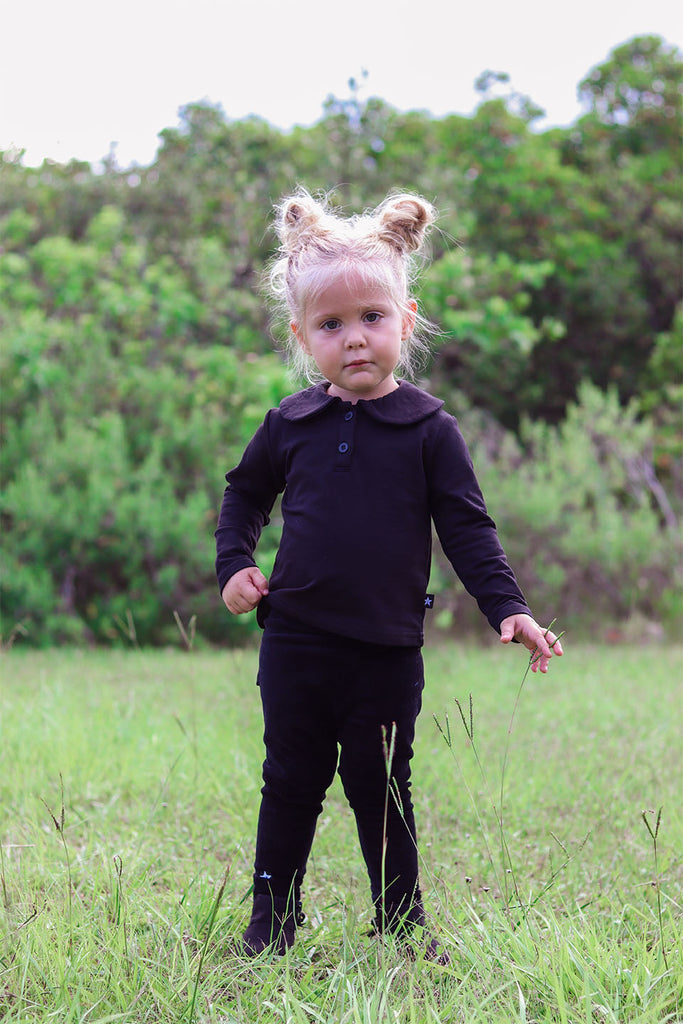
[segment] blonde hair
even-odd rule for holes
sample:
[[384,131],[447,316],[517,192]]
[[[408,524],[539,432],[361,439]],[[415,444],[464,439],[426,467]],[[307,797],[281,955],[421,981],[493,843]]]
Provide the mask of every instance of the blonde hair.
[[[410,291],[417,272],[417,260],[424,249],[427,232],[436,215],[434,208],[425,200],[415,195],[400,193],[390,195],[373,211],[345,218],[330,210],[325,200],[317,200],[303,189],[283,200],[277,208],[276,230],[282,246],[269,272],[270,291],[277,305],[277,320],[281,327],[287,326],[287,351],[290,363],[296,375],[311,382],[321,379],[316,366],[299,344],[289,326],[292,321],[302,325],[307,304],[328,286],[332,280],[353,275],[354,281],[378,287],[385,292],[403,314],[414,315]],[[418,313],[414,331],[402,343],[398,370],[412,377],[423,364],[428,351],[427,338],[434,328]]]

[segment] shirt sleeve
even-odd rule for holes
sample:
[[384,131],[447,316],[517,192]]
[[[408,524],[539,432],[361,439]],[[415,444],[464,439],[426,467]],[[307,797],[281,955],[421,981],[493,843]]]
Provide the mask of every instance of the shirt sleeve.
[[454,418],[445,414],[428,456],[428,472],[431,514],[442,547],[463,585],[475,599],[494,630],[499,631],[501,623],[508,615],[531,612],[509,564],[497,534],[495,524],[488,513],[466,444]]
[[215,536],[217,549],[216,570],[220,592],[234,574],[242,569],[256,564],[253,555],[263,528],[269,523],[271,511],[278,494],[284,489],[284,479],[272,456],[272,432],[271,413],[268,413],[265,420],[249,443],[238,466],[226,474],[227,485],[224,494]]

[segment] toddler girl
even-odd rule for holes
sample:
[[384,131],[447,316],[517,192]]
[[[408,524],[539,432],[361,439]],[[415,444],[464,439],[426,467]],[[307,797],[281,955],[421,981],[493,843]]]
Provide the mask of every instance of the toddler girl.
[[[464,440],[441,401],[394,374],[408,367],[416,349],[417,306],[410,294],[411,258],[420,252],[435,211],[426,201],[412,195],[392,195],[374,213],[343,220],[303,191],[281,203],[277,224],[282,249],[270,275],[273,290],[285,305],[297,366],[307,363],[320,380],[268,412],[236,468],[229,472],[217,530],[217,574],[223,601],[234,615],[256,610],[263,631],[258,676],[264,717],[266,754],[256,845],[252,918],[242,939],[248,956],[271,948],[281,953],[293,943],[301,916],[300,889],[324,796],[337,769],[355,818],[375,910],[375,930],[406,936],[424,920],[410,782],[410,759],[424,681],[421,654],[433,525],[456,572],[504,643],[516,639],[538,654],[532,668],[547,672],[550,655],[563,653],[559,642],[534,621],[487,513]],[[252,554],[278,494],[282,494],[282,537],[270,581],[258,569]],[[430,942],[425,955],[436,956],[436,942]]]

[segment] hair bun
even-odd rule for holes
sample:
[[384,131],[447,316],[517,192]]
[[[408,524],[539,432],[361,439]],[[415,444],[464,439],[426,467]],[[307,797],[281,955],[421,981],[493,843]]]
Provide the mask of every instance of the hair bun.
[[435,219],[435,211],[430,203],[418,196],[402,194],[388,197],[378,208],[376,212],[379,236],[397,249],[402,255],[419,250],[423,245],[428,227]]
[[295,195],[286,199],[280,207],[276,227],[284,251],[289,254],[293,254],[301,250],[313,236],[318,236],[325,233],[324,223],[327,218],[325,207],[308,193],[302,190]]

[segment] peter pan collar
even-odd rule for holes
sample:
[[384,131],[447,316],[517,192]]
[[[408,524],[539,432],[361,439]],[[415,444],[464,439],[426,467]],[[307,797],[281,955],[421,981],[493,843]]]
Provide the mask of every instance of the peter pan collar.
[[[408,382],[402,380],[399,387],[384,397],[372,400],[359,400],[356,406],[377,421],[392,424],[410,424],[420,422],[440,409],[445,403]],[[282,417],[289,421],[300,421],[314,417],[335,404],[344,404],[340,398],[328,394],[325,383],[320,383],[283,399],[279,406]]]

